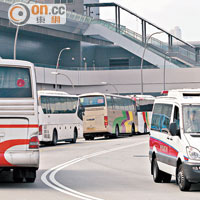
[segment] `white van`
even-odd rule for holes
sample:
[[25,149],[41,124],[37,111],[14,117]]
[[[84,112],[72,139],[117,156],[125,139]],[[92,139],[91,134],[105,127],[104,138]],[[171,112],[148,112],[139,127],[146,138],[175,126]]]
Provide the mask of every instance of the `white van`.
[[191,184],[200,182],[200,89],[183,89],[181,90],[173,90],[169,91],[167,96],[159,97],[155,99],[152,117],[150,135],[150,147],[149,154],[151,165],[151,171],[154,181],[158,183],[163,182],[170,182],[173,175],[175,177],[181,191],[186,191],[190,189]]
[[38,128],[38,119],[36,85],[35,73],[33,64],[25,61],[0,59],[0,172],[5,170],[13,172],[13,178],[14,182],[22,182],[26,179],[26,182],[34,182],[36,177],[36,171],[39,166],[39,151]]

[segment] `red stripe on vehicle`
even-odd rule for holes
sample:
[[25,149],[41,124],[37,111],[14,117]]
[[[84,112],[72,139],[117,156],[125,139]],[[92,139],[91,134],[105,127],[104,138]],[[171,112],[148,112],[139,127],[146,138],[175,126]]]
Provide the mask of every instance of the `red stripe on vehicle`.
[[146,119],[145,112],[142,112],[143,119],[146,124]]
[[8,162],[5,157],[5,152],[10,148],[14,146],[21,145],[27,145],[29,144],[29,140],[27,139],[17,139],[15,140],[11,140],[5,141],[0,143],[0,164],[1,168],[3,166],[14,166],[14,165]]
[[38,128],[40,127],[36,124],[6,124],[2,125],[1,123],[0,128]]
[[158,152],[171,156],[176,157],[178,156],[178,151],[171,146],[166,143],[165,143],[160,140],[156,139],[152,137],[150,139],[150,147],[152,150],[154,146],[155,146]]

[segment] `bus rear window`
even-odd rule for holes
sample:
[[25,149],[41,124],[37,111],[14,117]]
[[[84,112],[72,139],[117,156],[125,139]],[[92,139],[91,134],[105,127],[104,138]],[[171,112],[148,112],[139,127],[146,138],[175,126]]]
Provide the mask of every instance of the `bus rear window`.
[[105,100],[104,96],[88,96],[86,97],[81,97],[80,100],[80,105],[84,107],[96,107],[105,106]]
[[7,67],[0,67],[0,98],[27,98],[32,97],[32,91],[31,86],[30,73],[29,69],[25,68]]

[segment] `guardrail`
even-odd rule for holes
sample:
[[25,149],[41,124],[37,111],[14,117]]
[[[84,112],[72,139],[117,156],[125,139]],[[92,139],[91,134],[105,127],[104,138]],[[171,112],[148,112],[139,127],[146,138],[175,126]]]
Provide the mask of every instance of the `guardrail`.
[[[120,31],[116,29],[116,24],[104,20],[98,19],[98,20],[88,16],[84,16],[76,13],[73,13],[69,11],[67,11],[67,18],[72,20],[79,21],[84,23],[93,24],[100,24],[109,29],[113,31],[117,31],[120,34],[132,40],[142,43],[142,35],[135,32],[129,29],[124,26],[120,26]],[[187,61],[191,61],[193,63],[197,62],[196,61],[196,54],[193,52],[183,48],[184,47],[176,46],[172,46],[172,47],[170,50],[171,51],[181,55],[181,57],[185,57]],[[169,49],[168,44],[157,39],[153,37],[151,39],[150,37],[149,44],[151,44],[153,48],[154,47],[158,48],[162,51],[160,53],[167,55]]]

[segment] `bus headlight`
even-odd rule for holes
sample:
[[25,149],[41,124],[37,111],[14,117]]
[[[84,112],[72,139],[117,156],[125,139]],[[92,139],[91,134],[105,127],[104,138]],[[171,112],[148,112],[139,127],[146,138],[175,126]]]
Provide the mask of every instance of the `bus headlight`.
[[200,160],[200,151],[195,148],[191,147],[187,147],[186,150],[187,148],[187,153],[190,159],[195,160]]

